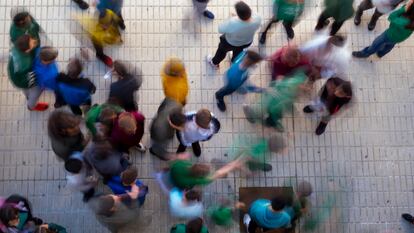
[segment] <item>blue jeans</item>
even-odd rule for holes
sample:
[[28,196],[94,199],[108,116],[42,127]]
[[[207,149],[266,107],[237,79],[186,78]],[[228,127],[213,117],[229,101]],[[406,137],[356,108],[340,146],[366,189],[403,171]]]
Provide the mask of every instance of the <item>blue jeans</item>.
[[368,57],[376,52],[379,57],[382,57],[388,53],[392,50],[396,43],[391,41],[386,34],[386,32],[384,32],[376,38],[372,43],[371,45],[365,48],[360,52],[362,52],[364,56]]
[[238,85],[231,85],[227,84],[217,91],[215,95],[218,100],[223,100],[224,96],[229,95],[237,91],[240,94],[246,94],[249,92],[261,93],[263,90],[263,88],[258,87],[254,85],[247,80]]

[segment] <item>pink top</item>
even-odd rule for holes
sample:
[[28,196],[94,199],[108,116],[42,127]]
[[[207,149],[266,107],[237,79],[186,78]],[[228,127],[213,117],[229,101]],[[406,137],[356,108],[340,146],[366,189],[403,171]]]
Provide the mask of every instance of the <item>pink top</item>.
[[123,152],[128,152],[129,148],[139,144],[141,140],[144,133],[144,124],[145,118],[140,112],[136,111],[132,112],[129,112],[133,114],[136,120],[137,124],[137,128],[134,135],[129,135],[122,131],[118,124],[118,118],[115,119],[113,124],[112,133],[111,131],[110,141],[114,147],[115,148],[122,151]]

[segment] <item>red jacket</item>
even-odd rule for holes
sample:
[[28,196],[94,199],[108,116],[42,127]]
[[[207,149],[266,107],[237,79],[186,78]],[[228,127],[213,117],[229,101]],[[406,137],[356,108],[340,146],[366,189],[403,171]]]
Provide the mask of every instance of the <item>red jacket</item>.
[[277,51],[272,55],[271,55],[270,59],[272,66],[272,80],[276,80],[277,77],[281,75],[284,76],[293,74],[294,71],[299,68],[303,68],[306,74],[307,73],[311,70],[311,65],[309,61],[306,57],[302,55],[298,64],[297,65],[292,67],[287,64],[283,63],[281,59],[283,53],[287,50],[288,46],[284,46],[286,47],[283,47]]
[[123,132],[121,128],[119,127],[118,122],[118,118],[114,119],[113,127],[111,132],[110,141],[114,147],[115,148],[123,152],[128,152],[129,148],[139,144],[141,140],[144,133],[144,126],[145,118],[140,112],[136,111],[132,112],[131,112],[134,116],[136,120],[137,124],[137,128],[135,134],[133,135],[129,135]]

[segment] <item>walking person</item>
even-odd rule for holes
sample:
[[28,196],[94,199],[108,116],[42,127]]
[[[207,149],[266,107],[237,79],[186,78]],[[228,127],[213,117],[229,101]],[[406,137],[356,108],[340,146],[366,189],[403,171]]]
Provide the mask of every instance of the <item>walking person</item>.
[[109,10],[115,13],[119,18],[118,24],[121,29],[124,30],[126,28],[122,14],[122,9],[124,0],[94,0],[97,1],[97,5],[96,6],[101,16],[105,15],[106,14],[106,10]]
[[173,188],[170,192],[169,197],[169,206],[171,214],[174,217],[190,219],[203,216],[204,207],[201,201],[201,192],[194,190],[186,190],[184,191],[177,188]]
[[253,41],[255,33],[259,29],[261,22],[261,17],[255,14],[252,14],[251,8],[247,4],[242,1],[238,1],[235,5],[237,16],[234,16],[219,25],[219,33],[221,33],[219,45],[214,57],[208,55],[207,58],[208,63],[214,68],[218,70],[220,62],[226,57],[227,52],[232,51],[232,61],[233,63],[240,53],[246,48],[250,46]]
[[214,14],[211,11],[207,10],[207,6],[210,0],[192,0],[193,4],[193,6],[195,10],[198,15],[202,15],[207,18],[212,20],[213,19],[215,18]]
[[187,73],[183,62],[178,58],[173,57],[173,58],[168,59],[165,63],[161,72],[163,90],[166,97],[176,101],[184,106],[187,101],[186,99],[188,95],[189,90],[189,86],[188,82]]
[[133,112],[124,112],[120,113],[114,121],[109,140],[114,148],[124,153],[129,153],[129,148],[135,148],[141,152],[145,152],[146,150],[145,146],[141,142],[144,132],[144,126],[145,118],[138,110]]
[[354,24],[358,26],[361,22],[361,18],[363,14],[364,11],[371,9],[375,7],[375,10],[368,24],[368,30],[372,31],[375,27],[378,20],[383,14],[386,14],[394,10],[398,5],[404,1],[405,0],[363,0],[358,7],[354,19]]
[[404,41],[410,37],[413,32],[414,28],[414,11],[413,0],[410,0],[408,3],[397,10],[391,13],[387,20],[391,22],[390,23],[389,28],[380,35],[373,41],[371,45],[367,47],[360,51],[355,51],[351,54],[355,57],[360,58],[364,58],[368,57],[373,54],[376,53],[379,58],[383,57],[393,49],[395,45]]
[[318,31],[322,29],[329,24],[329,17],[334,19],[330,32],[331,36],[336,34],[342,26],[344,22],[352,17],[354,13],[353,4],[353,0],[324,0],[324,4],[325,8],[319,17],[315,30]]
[[39,24],[36,21],[28,12],[24,11],[25,12],[20,12],[15,15],[14,15],[12,24],[10,28],[10,37],[11,41],[15,44],[18,38],[24,35],[28,35],[35,40],[38,41],[37,46],[40,46],[40,33],[41,29]]

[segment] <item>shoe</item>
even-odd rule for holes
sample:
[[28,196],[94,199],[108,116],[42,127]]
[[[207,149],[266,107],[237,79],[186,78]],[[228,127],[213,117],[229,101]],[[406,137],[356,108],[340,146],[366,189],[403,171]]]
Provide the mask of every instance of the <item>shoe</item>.
[[288,39],[293,39],[294,37],[294,29],[293,31],[292,27],[286,27],[285,25],[285,29],[287,34]]
[[402,218],[406,220],[408,222],[412,224],[414,224],[414,217],[411,215],[407,213],[403,213],[405,214],[402,214]]
[[368,54],[368,56],[363,53],[360,51],[354,51],[352,52],[352,56],[353,56],[357,58],[365,58],[370,56]]
[[303,110],[304,113],[311,113],[315,111],[309,106],[311,105],[308,105],[304,107]]
[[327,123],[321,122],[320,123],[317,128],[315,132],[318,136],[324,133],[327,126]]
[[265,45],[267,33],[262,33],[259,40],[259,43],[263,45],[264,43]]
[[384,54],[376,53],[376,54],[378,58],[381,58],[386,55]]
[[249,214],[245,214],[243,217],[243,222],[245,225],[247,229],[251,220],[251,216],[250,218]]
[[78,6],[80,9],[85,10],[89,8],[89,4],[82,0],[74,0],[74,1]]
[[217,99],[217,106],[221,112],[225,112],[226,110],[226,106],[224,100],[221,100]]
[[146,151],[146,147],[141,143],[140,143],[134,147],[136,149],[142,153],[145,153]]
[[354,18],[354,23],[356,26],[360,25],[361,21],[362,14],[360,14],[357,12]]
[[100,60],[106,65],[107,65],[107,66],[112,68],[113,64],[113,62],[112,58],[108,57],[110,56],[104,55],[105,54],[99,55],[97,53],[96,57]]
[[125,22],[122,20],[121,20],[118,25],[119,26],[121,30],[125,30],[126,29]]
[[30,111],[43,111],[47,110],[49,106],[48,103],[40,102],[38,103],[37,103],[35,107],[32,109],[29,108]]
[[368,30],[370,31],[374,30],[374,29],[376,26],[377,21],[373,21],[371,20],[368,25]]
[[197,142],[195,143],[193,143],[192,146],[193,152],[196,157],[200,157],[201,153],[201,148],[199,143]]
[[213,69],[217,70],[219,69],[219,65],[214,64],[212,60],[213,58],[213,56],[211,55],[207,55],[207,61]]
[[209,19],[214,19],[215,18],[214,14],[210,11],[209,10],[205,10],[203,13],[203,17],[204,16]]

